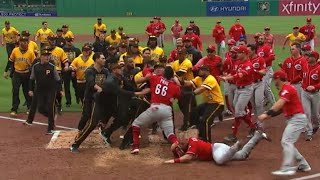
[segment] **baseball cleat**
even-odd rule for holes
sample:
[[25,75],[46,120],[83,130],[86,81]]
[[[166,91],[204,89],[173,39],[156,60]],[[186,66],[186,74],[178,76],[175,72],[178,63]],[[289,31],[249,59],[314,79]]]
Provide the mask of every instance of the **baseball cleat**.
[[237,137],[232,134],[229,135],[223,139],[229,142],[237,142],[238,141]]
[[112,142],[111,141],[110,136],[107,136],[101,132],[99,133],[102,138],[105,145],[107,146],[111,146]]
[[295,174],[296,172],[294,169],[290,168],[291,169],[286,169],[275,171],[272,172],[273,175],[284,176],[290,176]]
[[11,117],[17,117],[17,112],[15,111],[11,111],[10,114]]
[[225,110],[224,115],[227,116],[232,116],[233,115],[232,111],[228,110]]
[[46,133],[46,135],[53,135],[54,134],[54,130],[48,130]]
[[306,141],[311,141],[312,139],[312,135],[307,135],[306,137]]
[[302,172],[307,172],[311,171],[311,167],[308,165],[306,165],[302,164],[298,166],[297,171]]
[[264,132],[261,130],[257,130],[256,132],[260,134],[263,138],[264,139],[270,142],[272,142],[272,139],[268,137],[268,135]]
[[75,153],[79,153],[78,147],[74,145],[71,145],[70,148],[70,152]]
[[24,124],[22,125],[30,126],[33,124],[31,123],[30,123],[26,121],[22,123]]
[[130,153],[136,155],[140,154],[139,153],[139,149],[137,148],[133,148],[135,149],[132,149]]
[[317,128],[313,128],[313,135],[316,134],[319,128],[320,127],[315,127]]

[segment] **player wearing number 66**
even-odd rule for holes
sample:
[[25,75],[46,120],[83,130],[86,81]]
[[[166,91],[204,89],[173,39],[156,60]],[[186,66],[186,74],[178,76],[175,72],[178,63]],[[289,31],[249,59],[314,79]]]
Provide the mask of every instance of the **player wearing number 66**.
[[134,120],[132,124],[133,140],[133,145],[132,149],[131,154],[139,154],[139,142],[140,128],[141,126],[157,122],[164,132],[170,143],[174,143],[179,144],[176,136],[174,133],[172,107],[173,100],[180,97],[180,90],[179,83],[177,79],[173,79],[174,77],[174,70],[170,67],[165,67],[161,65],[157,65],[153,68],[164,68],[164,75],[160,76],[148,74],[144,77],[137,80],[136,83],[140,83],[144,82],[149,81],[150,86],[151,98],[151,106]]

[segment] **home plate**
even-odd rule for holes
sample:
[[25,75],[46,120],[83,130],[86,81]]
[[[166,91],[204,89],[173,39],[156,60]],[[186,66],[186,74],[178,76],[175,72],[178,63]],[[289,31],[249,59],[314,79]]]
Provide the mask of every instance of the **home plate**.
[[[70,146],[74,141],[75,137],[77,136],[78,132],[77,130],[73,131],[66,131],[60,130],[62,131],[55,131],[55,132],[47,146],[46,149],[66,149],[70,148]],[[101,137],[98,133],[91,133],[81,145],[81,148],[103,148],[107,147],[103,142],[102,138]]]

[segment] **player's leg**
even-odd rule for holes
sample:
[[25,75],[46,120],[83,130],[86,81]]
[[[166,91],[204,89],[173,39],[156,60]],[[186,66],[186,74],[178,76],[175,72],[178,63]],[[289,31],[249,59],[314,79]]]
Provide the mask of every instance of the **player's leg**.
[[175,49],[176,47],[176,38],[174,37],[172,37],[173,45]]
[[173,118],[172,109],[170,106],[164,105],[160,105],[157,117],[159,117],[158,123],[160,127],[164,132],[165,136],[166,136],[168,141],[172,144],[178,141],[178,140],[175,134],[174,135],[174,131]]
[[240,146],[239,140],[238,142],[231,146],[231,147],[225,144],[221,143],[214,143],[212,146],[212,155],[214,160],[216,164],[221,165],[223,165],[232,160],[232,158],[237,151],[239,150]]
[[297,84],[292,84],[296,90],[298,94],[300,100],[301,100],[301,96],[302,90],[301,83],[295,83]]
[[234,108],[235,106],[234,101],[236,93],[236,90],[237,88],[235,84],[229,84],[228,99],[229,103],[231,107],[230,111],[231,109],[234,113]]
[[319,115],[320,111],[319,109],[320,107],[320,103],[319,101],[320,97],[320,93],[318,92],[317,92],[313,94],[312,103],[312,115],[311,117],[313,121],[313,134],[315,134],[319,128],[320,124],[320,119]]
[[315,39],[311,39],[310,42],[311,50],[314,50],[315,45],[314,40]]
[[232,110],[231,105],[229,99],[230,84],[228,82],[224,82],[224,96],[226,105],[225,114],[226,115],[232,115]]
[[77,82],[76,77],[72,77],[71,75],[71,80],[75,95],[76,99],[76,103],[79,104],[80,99],[79,98],[77,88]]
[[219,49],[220,47],[219,52],[219,56],[221,56],[222,60],[222,64],[224,61],[225,47],[225,41],[223,40],[219,45]]
[[255,99],[254,103],[256,111],[255,114],[256,117],[260,115],[264,112],[264,103],[263,105],[264,98],[265,84],[261,81],[257,83],[255,83],[255,92],[253,96],[255,97]]
[[62,72],[62,76],[64,84],[64,89],[66,101],[66,105],[68,108],[71,104],[71,99],[70,86],[71,76],[71,72],[69,71],[67,72]]
[[47,91],[47,96],[46,105],[44,103],[43,106],[48,106],[47,107],[48,123],[47,135],[48,134],[52,134],[54,129],[54,125],[55,109],[55,98],[56,94],[55,91],[49,91],[48,93]]
[[40,93],[37,92],[33,94],[32,101],[29,112],[26,122],[28,124],[32,124],[35,116],[36,110],[37,112],[38,96],[41,96]]
[[207,103],[203,103],[199,105],[194,108],[191,113],[190,124],[190,126],[195,126],[199,127],[201,119],[202,119],[202,115],[204,114],[204,110],[205,110],[207,105],[205,104]]
[[[312,138],[313,130],[312,121],[311,117],[312,117],[311,111],[312,113],[312,98],[310,93],[305,91],[306,90],[302,90],[301,95],[301,100],[305,114],[306,114],[308,121],[306,128],[306,140],[311,140]],[[319,100],[320,99],[316,100],[319,101]]]
[[23,92],[27,105],[28,110],[27,112],[29,111],[32,99],[28,94],[29,88],[30,74],[28,73],[24,73],[22,76],[22,88]]
[[271,83],[273,75],[273,69],[270,65],[268,68],[267,66],[267,71],[265,76],[263,77],[263,81],[265,85],[265,88],[264,93],[266,98],[269,104],[270,103],[272,106],[275,102],[275,98],[271,88]]
[[19,95],[19,90],[22,83],[22,78],[20,73],[15,72],[13,73],[12,84],[12,102],[11,115],[15,116],[17,112],[20,102]]
[[178,104],[180,109],[183,114],[183,124],[181,128],[179,129],[183,130],[187,130],[188,126],[189,126],[191,113],[194,107],[195,107],[195,103],[194,96],[190,94],[184,94],[193,90],[190,88],[183,88],[182,91],[182,98],[179,99]]
[[84,104],[84,99],[85,87],[85,83],[77,83],[78,96],[82,105]]

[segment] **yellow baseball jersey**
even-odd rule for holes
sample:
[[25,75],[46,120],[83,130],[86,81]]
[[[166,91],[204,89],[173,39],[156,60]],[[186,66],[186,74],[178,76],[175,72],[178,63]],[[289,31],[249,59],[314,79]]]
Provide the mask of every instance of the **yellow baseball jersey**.
[[52,50],[51,55],[51,59],[54,63],[56,67],[57,72],[62,70],[62,63],[66,63],[68,60],[67,56],[63,49],[59,47],[56,47]]
[[306,40],[306,38],[304,34],[300,33],[299,32],[298,36],[294,36],[293,33],[291,33],[287,35],[286,38],[288,38],[290,42],[289,41],[290,45],[291,46],[294,42],[298,42],[301,43],[301,42]]
[[15,43],[17,42],[17,38],[19,33],[14,27],[10,27],[9,30],[5,30],[7,29],[5,28],[2,29],[2,34],[4,37],[5,42],[8,43]]
[[35,42],[30,40],[28,44],[28,49],[34,51],[32,52],[36,52],[38,50],[38,46]]
[[[89,58],[93,59],[94,52],[92,50],[92,52],[89,57]],[[78,57],[82,57],[83,56],[82,52]]]
[[211,75],[209,75],[204,79],[198,76],[190,81],[193,84],[194,88],[200,87],[204,87],[207,89],[202,94],[206,103],[217,103],[223,105],[224,103],[224,102],[220,87],[215,78]]
[[110,43],[111,44],[115,44],[113,43],[119,44],[121,41],[121,37],[117,36],[116,36],[114,40],[111,36],[112,35],[110,35],[106,37],[105,40],[106,41]]
[[83,57],[79,57],[75,58],[72,62],[70,66],[74,69],[76,69],[76,79],[79,81],[84,81],[85,79],[85,72],[87,68],[94,64],[94,63],[93,59],[89,57],[87,61],[85,61],[81,58]]
[[192,70],[192,63],[189,59],[185,59],[180,65],[179,60],[174,61],[171,66],[172,66],[173,71],[176,72],[180,71],[186,73],[181,77],[185,80],[192,80],[194,78]]
[[65,38],[74,38],[74,36],[73,32],[69,30],[70,31],[68,31],[64,34],[62,34],[62,37]]
[[[139,54],[138,56],[137,54],[134,58],[134,63],[135,65],[139,65],[143,64],[143,59],[141,55]],[[119,63],[124,63],[124,61],[123,57],[126,56],[127,56],[127,52],[123,54],[122,54],[119,59]]]
[[51,29],[47,28],[48,29],[44,30],[42,28],[38,30],[36,34],[37,37],[40,37],[40,42],[43,43],[47,43],[47,37],[53,35],[54,35],[54,34]]
[[164,56],[164,52],[163,49],[157,46],[155,49],[151,49],[151,56],[154,61],[158,62],[160,57],[163,57]]
[[107,27],[106,25],[102,23],[103,24],[99,25],[97,23],[93,25],[95,26],[93,27],[95,32],[95,36],[99,37],[100,33],[100,31],[106,31]]
[[15,47],[17,48],[14,48],[10,56],[9,60],[13,62],[14,63],[14,67],[15,71],[20,72],[29,72],[29,69],[31,66],[36,57],[33,51],[29,49],[24,53],[21,52],[19,47]]
[[[120,36],[119,32],[116,32],[116,36],[120,37],[121,39],[121,34]],[[123,32],[122,35],[126,35],[127,34]]]

